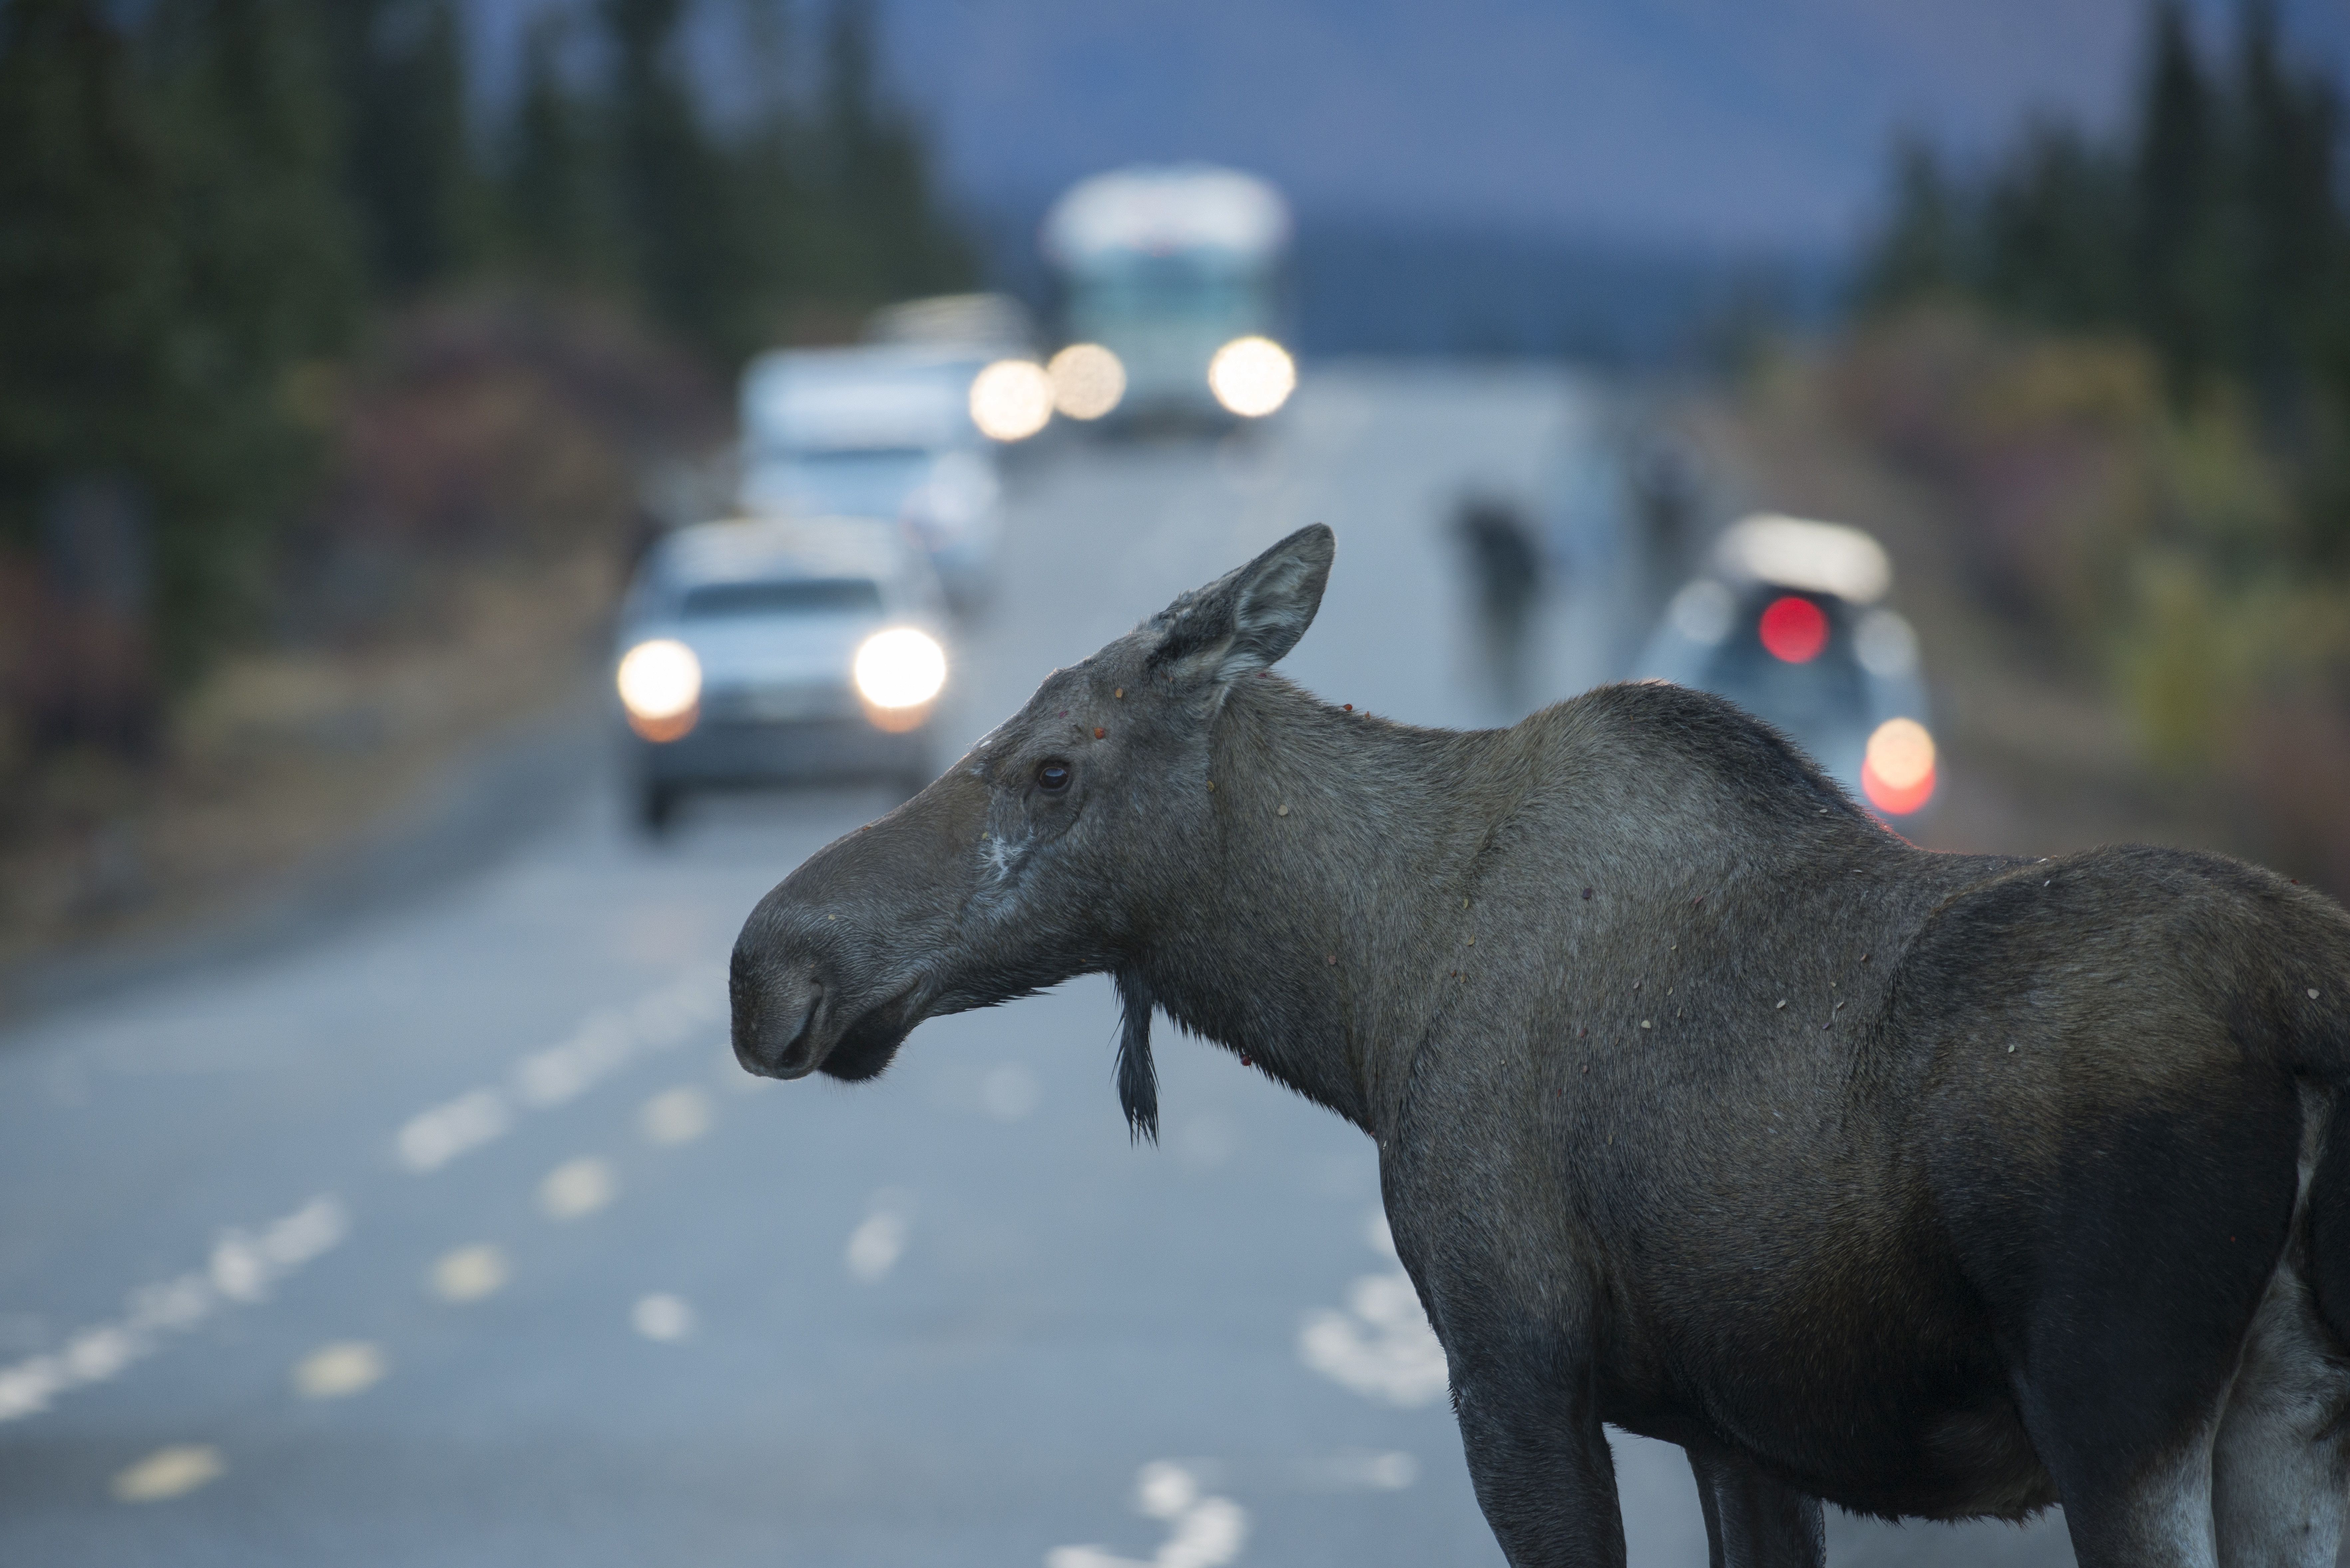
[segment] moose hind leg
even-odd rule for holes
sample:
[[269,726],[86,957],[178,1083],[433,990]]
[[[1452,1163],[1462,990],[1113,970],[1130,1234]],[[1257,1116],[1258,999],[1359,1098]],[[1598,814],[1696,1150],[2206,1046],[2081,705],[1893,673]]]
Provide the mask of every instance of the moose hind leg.
[[2326,1568],[2334,1563],[2344,1532],[2346,1483],[2350,1477],[2350,1354],[2323,1319],[2306,1272],[2312,1262],[2311,1193],[2333,1118],[2333,1095],[2304,1083],[2298,1085],[2303,1119],[2298,1186],[2284,1252],[2255,1309],[2223,1416],[2214,1451],[2214,1517],[2220,1568]]
[[1784,1485],[1742,1458],[1711,1448],[1688,1448],[1710,1538],[1710,1568],[1822,1568],[1825,1562],[1825,1520],[1821,1501]]
[[2256,1313],[2215,1446],[2213,1505],[2220,1568],[2329,1568],[2335,1561],[2344,1532],[2346,1483],[2350,1479],[2350,1368],[2341,1360],[2341,1347],[2316,1315],[2314,1303],[2297,1269],[2282,1266]]

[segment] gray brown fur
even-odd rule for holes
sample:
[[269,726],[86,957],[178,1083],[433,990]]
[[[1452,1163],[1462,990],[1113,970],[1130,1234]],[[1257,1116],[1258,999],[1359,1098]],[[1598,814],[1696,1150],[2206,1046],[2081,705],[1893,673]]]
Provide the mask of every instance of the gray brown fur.
[[1443,1345],[1478,1497],[1513,1564],[1621,1563],[1624,1549],[1603,1422],[1684,1445],[1697,1475],[1717,1564],[1819,1563],[1822,1500],[1885,1517],[2020,1516],[2061,1500],[2083,1565],[2331,1564],[2341,1532],[2350,1391],[2350,1143],[2326,1135],[2350,1057],[2350,919],[2327,898],[2216,856],[2127,846],[2044,861],[1920,853],[1877,826],[1774,732],[1715,698],[1660,684],[1600,688],[1500,732],[1422,731],[1331,707],[1267,670],[1311,621],[1335,545],[1309,528],[1044,683],[1030,703],[914,800],[797,868],[749,918],[733,957],[734,1047],[754,1073],[871,1077],[922,1017],[1006,1001],[1081,972],[1111,971],[1128,1006],[1120,1087],[1138,1127],[1156,1116],[1147,1063],[1152,1005],[1373,1136],[1396,1242]]

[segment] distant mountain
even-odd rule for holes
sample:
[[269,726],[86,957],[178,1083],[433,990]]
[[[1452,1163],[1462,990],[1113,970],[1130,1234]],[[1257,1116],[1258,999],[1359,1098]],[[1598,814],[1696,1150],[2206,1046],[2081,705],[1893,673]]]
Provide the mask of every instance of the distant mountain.
[[[1586,234],[1657,244],[1826,252],[1847,246],[1882,190],[1891,134],[1910,125],[1963,151],[2003,141],[2034,110],[2058,110],[2102,123],[2118,112],[2137,66],[2146,0],[883,0],[896,75],[940,135],[956,186],[980,200],[1036,199],[1089,171],[1128,161],[1205,158],[1267,173],[1306,207],[1419,223]],[[2338,0],[2286,0],[2289,31],[2339,67],[2350,58],[2350,7]],[[2205,0],[2217,26],[2231,0]]]

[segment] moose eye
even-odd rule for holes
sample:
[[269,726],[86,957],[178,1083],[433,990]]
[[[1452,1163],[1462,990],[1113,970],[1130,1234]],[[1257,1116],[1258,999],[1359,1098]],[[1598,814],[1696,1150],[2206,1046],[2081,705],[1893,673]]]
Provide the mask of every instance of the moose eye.
[[1072,771],[1067,763],[1052,759],[1039,765],[1036,775],[1038,788],[1049,793],[1061,791],[1066,788],[1071,780]]

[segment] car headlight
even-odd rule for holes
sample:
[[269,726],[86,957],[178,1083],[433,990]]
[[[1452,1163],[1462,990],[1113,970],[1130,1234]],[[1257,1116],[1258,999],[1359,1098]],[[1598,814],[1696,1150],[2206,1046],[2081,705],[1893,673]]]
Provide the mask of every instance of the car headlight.
[[1004,359],[993,362],[979,372],[971,386],[968,401],[970,416],[983,434],[1002,443],[1026,440],[1045,429],[1053,415],[1055,392],[1052,379],[1043,367],[1024,359]]
[[892,718],[906,717],[908,728],[926,715],[924,711],[943,688],[947,671],[946,653],[938,640],[913,628],[895,628],[873,634],[858,647],[853,663],[853,676],[858,691],[886,728]]
[[1921,809],[1932,796],[1937,782],[1937,750],[1929,731],[1913,718],[1897,717],[1880,724],[1867,741],[1861,774],[1862,789],[1871,805],[1889,815],[1906,815]]
[[1112,350],[1097,343],[1076,343],[1064,348],[1052,358],[1046,368],[1053,383],[1055,407],[1062,414],[1081,421],[1099,419],[1113,411],[1122,399],[1128,380],[1122,363]]
[[1248,419],[1268,416],[1282,407],[1295,389],[1297,379],[1294,359],[1279,344],[1259,335],[1232,339],[1216,351],[1207,371],[1210,388],[1219,403],[1230,412]]
[[702,673],[697,657],[687,644],[670,639],[656,639],[635,645],[623,656],[617,670],[616,685],[631,728],[649,741],[664,742],[677,739],[691,730],[697,716]]

